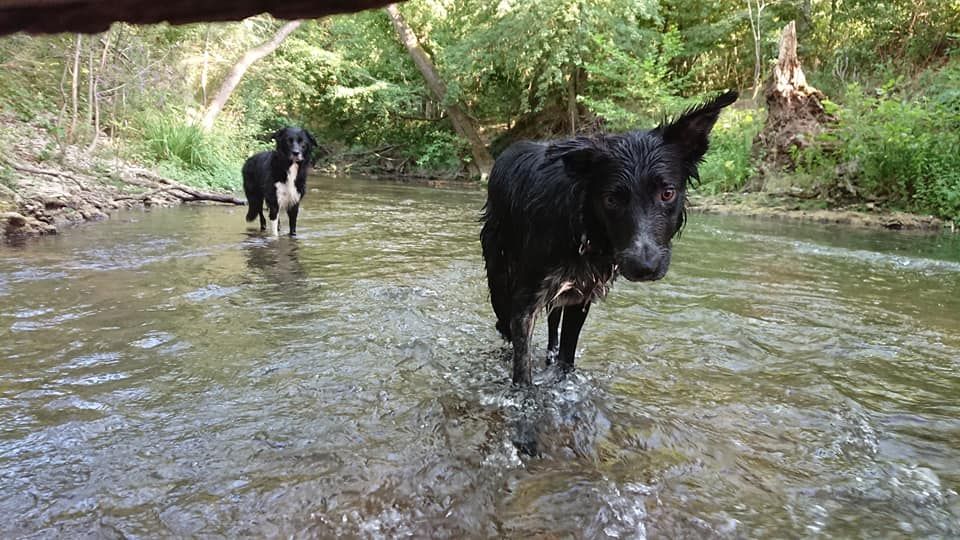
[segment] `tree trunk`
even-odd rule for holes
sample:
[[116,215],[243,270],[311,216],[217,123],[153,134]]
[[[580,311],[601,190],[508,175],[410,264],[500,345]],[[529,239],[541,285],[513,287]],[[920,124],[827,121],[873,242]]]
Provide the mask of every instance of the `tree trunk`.
[[66,130],[64,125],[66,112],[69,105],[69,99],[65,87],[66,82],[70,69],[69,56],[69,48],[64,55],[63,69],[60,81],[59,88],[61,96],[61,106],[58,115],[56,125],[57,129],[53,131],[56,140],[60,149],[60,156],[64,155],[65,139],[64,135]]
[[87,153],[92,153],[97,145],[100,134],[100,113],[99,84],[104,71],[106,67],[108,55],[111,43],[111,35],[109,31],[105,35],[100,62],[93,80],[91,93],[93,112],[93,133],[91,142],[87,149]]
[[493,165],[493,159],[481,138],[474,122],[457,103],[445,103],[446,89],[429,56],[422,47],[417,37],[412,30],[406,23],[395,4],[389,4],[385,9],[401,41],[407,50],[426,82],[427,86],[436,99],[444,105],[456,132],[469,142],[474,160],[473,164],[482,181],[486,180],[489,175]]
[[568,85],[567,113],[569,118],[570,137],[576,136],[578,111],[577,104],[577,90],[578,69],[576,66],[572,66],[570,71]]
[[778,60],[765,89],[765,99],[768,111],[765,127],[757,136],[753,147],[765,149],[764,166],[778,170],[795,168],[795,153],[810,145],[815,137],[831,119],[826,113],[821,103],[825,96],[817,89],[807,84],[797,53],[796,23],[792,21],[783,28],[780,40]]
[[94,77],[95,42],[91,36],[91,43],[88,49],[87,76],[87,99],[86,124],[89,128],[93,123],[93,109]]
[[72,87],[71,102],[72,106],[71,113],[71,122],[65,138],[68,145],[72,143],[74,134],[78,120],[78,103],[80,58],[82,50],[82,34],[77,33],[76,38],[73,63],[72,78]]
[[[767,3],[762,0],[747,0],[748,10],[752,36],[754,43],[755,62],[753,84],[754,82],[754,90],[752,98],[756,100],[759,94],[762,83],[762,55],[761,46],[762,32],[761,28],[762,12]],[[754,14],[754,1],[756,5],[756,11]]]
[[205,32],[204,43],[203,60],[200,83],[201,87],[201,103],[205,108],[207,104],[207,83],[209,64],[209,51],[210,31],[210,27],[208,24]]
[[270,40],[246,52],[232,68],[208,107],[201,122],[201,127],[204,131],[208,131],[212,128],[217,117],[220,113],[234,90],[238,85],[246,71],[252,64],[275,51],[288,36],[302,24],[301,19],[285,23]]

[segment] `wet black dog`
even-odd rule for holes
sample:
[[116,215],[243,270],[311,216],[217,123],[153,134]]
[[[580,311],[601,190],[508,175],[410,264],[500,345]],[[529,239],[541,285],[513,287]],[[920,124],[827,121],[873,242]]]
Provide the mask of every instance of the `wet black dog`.
[[304,196],[311,151],[317,146],[315,139],[307,130],[294,127],[285,127],[274,133],[272,137],[276,143],[275,149],[256,154],[247,159],[242,169],[244,188],[249,207],[246,216],[246,221],[250,222],[259,216],[261,230],[266,230],[266,221],[263,214],[263,202],[267,204],[272,235],[278,235],[279,211],[286,210],[289,220],[290,236],[296,236],[296,224],[300,202]]
[[735,101],[738,93],[730,91],[652,130],[545,142],[515,142],[497,158],[491,173],[481,235],[492,305],[497,317],[496,329],[513,345],[513,383],[528,386],[532,380],[530,343],[536,317],[541,310],[548,310],[548,362],[556,358],[563,370],[572,370],[578,337],[591,303],[604,297],[618,274],[631,281],[654,281],[666,275],[671,257],[671,241],[685,223],[684,203],[688,181],[698,178],[698,166],[708,148],[708,136],[722,109]]

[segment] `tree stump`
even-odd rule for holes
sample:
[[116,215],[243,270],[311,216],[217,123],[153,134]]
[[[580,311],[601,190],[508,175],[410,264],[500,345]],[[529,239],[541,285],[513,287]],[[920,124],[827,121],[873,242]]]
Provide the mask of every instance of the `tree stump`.
[[754,141],[754,152],[762,152],[761,176],[777,171],[794,170],[796,152],[812,144],[815,137],[831,119],[825,111],[821,102],[825,97],[823,93],[807,83],[797,55],[797,42],[795,22],[791,21],[782,30],[779,46],[778,60],[764,90],[764,96],[767,107],[767,116],[765,125]]

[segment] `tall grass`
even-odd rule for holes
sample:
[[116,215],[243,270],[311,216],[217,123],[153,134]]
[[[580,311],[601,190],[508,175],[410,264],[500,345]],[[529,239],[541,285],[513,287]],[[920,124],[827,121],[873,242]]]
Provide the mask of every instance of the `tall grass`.
[[233,131],[223,128],[205,132],[197,125],[188,121],[182,116],[151,113],[140,118],[139,123],[141,139],[139,145],[141,157],[156,164],[160,171],[191,185],[226,190],[236,190],[241,187],[240,168],[244,160],[252,151],[251,142],[252,138],[244,135],[240,130]]

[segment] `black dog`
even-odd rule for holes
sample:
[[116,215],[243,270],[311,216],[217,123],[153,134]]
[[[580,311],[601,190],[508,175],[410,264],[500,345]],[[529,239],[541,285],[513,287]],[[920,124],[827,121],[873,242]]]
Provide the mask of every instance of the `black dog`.
[[313,136],[306,130],[294,127],[285,127],[274,133],[272,137],[276,142],[276,149],[256,154],[247,159],[242,169],[244,188],[249,207],[246,216],[246,221],[251,222],[259,215],[261,230],[266,230],[266,221],[263,214],[263,201],[267,204],[272,235],[278,235],[278,215],[281,210],[286,210],[288,217],[291,237],[296,235],[296,223],[300,202],[304,196],[306,179],[310,161],[310,153],[317,145]]
[[513,345],[513,383],[528,386],[532,381],[530,343],[537,314],[545,308],[548,312],[548,363],[556,356],[562,369],[569,372],[573,367],[577,340],[591,303],[603,298],[618,274],[631,281],[654,281],[666,275],[671,256],[671,241],[685,223],[685,197],[688,180],[698,179],[698,166],[708,148],[708,136],[722,109],[735,101],[738,93],[730,91],[698,107],[689,110],[674,121],[650,130],[546,142],[518,142],[510,146],[497,158],[490,177],[481,240],[497,331]]

